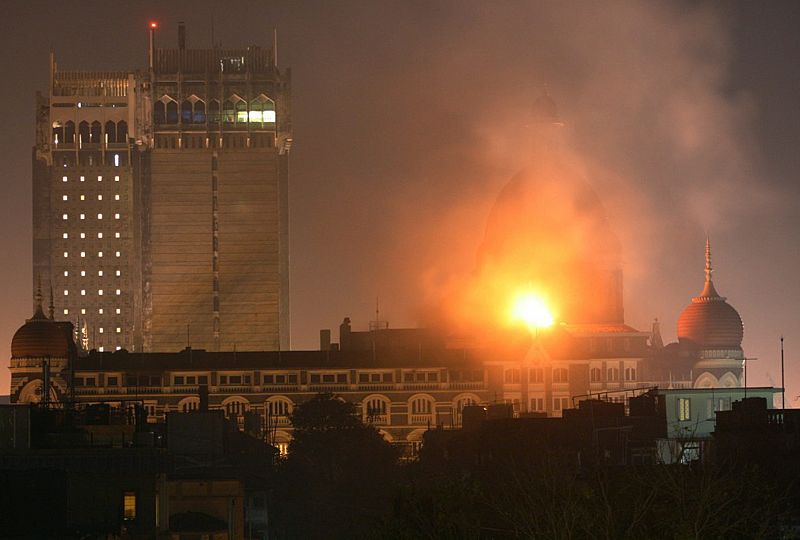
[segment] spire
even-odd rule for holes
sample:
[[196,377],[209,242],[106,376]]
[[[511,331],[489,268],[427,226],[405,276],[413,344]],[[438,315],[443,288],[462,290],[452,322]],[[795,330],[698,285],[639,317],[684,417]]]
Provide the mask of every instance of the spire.
[[48,314],[50,320],[54,320],[54,311],[55,313],[54,298],[53,287],[52,282],[50,283],[49,298]]
[[35,307],[33,316],[31,320],[37,320],[46,319],[43,310],[42,305],[43,297],[41,287],[41,278],[39,274],[37,274],[37,287],[34,295]]
[[700,298],[707,299],[721,298],[715,289],[712,279],[713,269],[711,259],[711,248],[709,239],[707,236],[705,251],[705,282],[703,290],[700,295]]

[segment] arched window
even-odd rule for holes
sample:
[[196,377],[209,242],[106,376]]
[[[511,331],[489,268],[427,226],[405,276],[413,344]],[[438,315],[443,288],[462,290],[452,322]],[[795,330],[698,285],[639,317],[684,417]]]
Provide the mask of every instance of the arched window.
[[564,368],[553,368],[553,383],[564,383],[568,382],[568,370]]
[[162,124],[166,123],[166,108],[165,104],[161,101],[156,101],[154,105],[154,124]]
[[195,411],[199,409],[200,401],[198,397],[193,396],[182,399],[177,405],[179,412],[186,412]]
[[64,126],[64,139],[62,142],[69,144],[74,144],[75,140],[75,125],[73,121],[67,121]]
[[95,121],[91,123],[90,134],[90,143],[97,144],[101,143],[102,131],[102,127],[100,121]]
[[203,124],[206,122],[206,118],[205,103],[201,100],[198,99],[194,104],[193,123],[198,124]]
[[601,376],[602,376],[600,368],[595,367],[590,369],[590,382],[601,382]]
[[391,403],[388,397],[381,395],[368,396],[363,402],[362,407],[362,415],[365,422],[382,425],[387,425],[390,423]]
[[226,416],[231,417],[241,417],[245,412],[249,410],[249,402],[245,398],[237,397],[230,397],[222,403]]
[[619,380],[619,369],[617,368],[608,368],[607,371],[607,381],[609,381],[614,382]]
[[128,138],[128,127],[126,121],[123,120],[117,123],[117,143],[126,143]]
[[112,121],[107,121],[105,125],[105,129],[106,141],[109,143],[113,143],[117,142],[116,127],[115,123]]
[[59,144],[64,143],[64,128],[60,122],[53,122],[53,131],[52,144]]
[[88,122],[82,120],[79,125],[79,136],[81,144],[86,144],[90,142],[90,130]]
[[166,124],[178,124],[178,105],[176,101],[170,100],[166,105]]
[[208,105],[208,119],[210,123],[218,123],[220,120],[220,108],[218,100],[212,99]]
[[288,398],[282,397],[271,397],[266,403],[267,422],[269,426],[274,426],[279,425],[283,426],[290,425],[290,416],[293,410],[293,404]]
[[236,120],[237,124],[247,123],[248,119],[247,107],[247,103],[240,98],[234,104],[236,111]]
[[188,99],[184,99],[181,105],[181,122],[187,124],[192,122],[192,103]]
[[235,111],[233,102],[230,100],[225,100],[223,104],[222,121],[225,123],[233,123],[235,119]]
[[275,123],[275,106],[274,102],[263,94],[261,94],[250,102],[250,110],[248,116],[250,123],[259,125]]
[[410,398],[408,407],[409,413],[409,424],[418,425],[433,424],[435,421],[435,411],[434,400],[431,396],[424,394],[418,394]]
[[636,379],[636,368],[628,367],[626,367],[624,372],[625,374],[625,381],[635,381]]

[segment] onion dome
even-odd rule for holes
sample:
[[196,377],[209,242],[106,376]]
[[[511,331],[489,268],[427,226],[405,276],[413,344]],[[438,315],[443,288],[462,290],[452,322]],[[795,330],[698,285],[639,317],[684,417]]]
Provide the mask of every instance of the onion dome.
[[36,308],[32,317],[26,320],[25,324],[17,330],[13,337],[11,346],[12,358],[41,358],[45,357],[58,358],[67,358],[69,353],[69,340],[65,331],[54,321],[45,315],[42,308],[41,286],[38,287],[36,295]]
[[743,324],[740,316],[736,310],[726,302],[726,298],[719,296],[713,284],[712,278],[711,253],[710,244],[707,239],[706,246],[705,286],[700,295],[692,299],[692,303],[687,306],[680,315],[678,322],[678,337],[680,342],[686,342],[702,349],[712,349],[735,350],[740,349],[743,336]]

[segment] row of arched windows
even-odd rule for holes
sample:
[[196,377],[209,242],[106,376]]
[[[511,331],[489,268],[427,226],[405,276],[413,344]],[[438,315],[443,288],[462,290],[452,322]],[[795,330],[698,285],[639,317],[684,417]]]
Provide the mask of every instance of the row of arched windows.
[[179,120],[183,124],[197,124],[214,123],[239,124],[243,125],[250,124],[262,125],[276,123],[275,102],[262,93],[249,103],[238,95],[234,94],[220,104],[219,100],[213,99],[207,103],[195,95],[183,100],[180,104],[170,96],[164,95],[154,103],[154,123],[159,124],[177,124]]
[[[128,126],[126,121],[122,120],[118,122],[107,121],[104,126],[98,121],[94,121],[90,123],[87,121],[81,121],[77,127],[77,131],[78,141],[85,144],[118,143],[126,143],[128,139]],[[76,143],[76,124],[72,121],[68,121],[62,124],[59,122],[53,124],[53,144],[72,144]]]

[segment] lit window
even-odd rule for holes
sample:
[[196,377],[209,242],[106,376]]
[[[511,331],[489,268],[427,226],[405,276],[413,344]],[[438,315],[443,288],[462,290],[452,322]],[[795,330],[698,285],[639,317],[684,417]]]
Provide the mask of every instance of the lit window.
[[85,278],[86,272],[82,270],[80,274],[83,278],[84,276]]
[[62,182],[67,182],[68,180],[67,176],[63,176],[62,178]]
[[119,182],[119,178],[120,178],[119,176],[115,176],[115,182]]
[[68,214],[63,214],[62,216],[63,220],[68,220]]
[[86,295],[86,293],[85,289],[82,289],[81,291],[81,295],[84,296]]
[[98,182],[102,182],[102,176],[98,176],[97,178]]
[[64,315],[68,315],[69,314],[69,310],[68,309],[64,309],[63,311]]
[[68,197],[66,194],[62,196],[62,200],[65,201],[69,200],[68,199]]
[[115,214],[115,219],[120,219],[120,214],[118,213]]
[[119,351],[120,349],[121,351],[121,346],[116,346],[115,350]]
[[121,313],[121,309],[120,308],[116,308],[116,314],[120,314]]
[[102,276],[101,277],[103,276],[103,271],[101,270],[98,271],[98,276]]
[[120,238],[120,233],[118,232],[115,233],[115,238]]
[[121,333],[121,328],[119,327],[116,328],[116,333]]
[[81,309],[81,314],[85,315],[86,313],[86,309],[84,308]]
[[62,235],[64,239],[68,239],[68,233],[63,233],[63,235]]
[[83,233],[80,233],[80,237],[81,239],[85,239],[85,233],[81,232]]
[[136,519],[136,492],[125,492],[123,499],[123,516],[125,520],[132,520]]
[[103,290],[101,289],[98,290],[98,295],[103,295]]
[[101,258],[103,257],[103,252],[101,251],[98,252],[98,257],[102,257]]
[[121,276],[121,270],[116,270],[116,276],[119,276],[117,277]]
[[85,177],[84,176],[80,176],[80,181],[83,182],[85,181]]
[[119,194],[115,194],[115,200],[120,200],[120,196]]
[[103,308],[99,308],[98,311],[99,314],[103,314],[103,310],[104,312]]
[[116,257],[120,257],[121,256],[121,252],[120,251],[116,251],[115,254]]
[[85,214],[80,214],[80,218],[81,220],[85,219]]
[[63,252],[63,257],[66,258],[68,257],[68,252],[64,251],[66,252]]
[[103,238],[103,234],[104,233],[100,232],[98,233],[97,234],[97,238],[101,239]]
[[119,166],[120,161],[119,156],[119,154],[114,154],[114,166]]
[[100,194],[97,196],[99,201],[102,201],[102,195]]
[[99,328],[99,333],[104,333],[104,328],[102,327]]
[[64,290],[64,295],[67,296],[68,296],[68,290]]
[[99,352],[104,352],[104,347],[100,346],[98,349]]
[[85,200],[85,195],[81,194],[83,195],[80,195],[80,199],[81,201]]
[[103,218],[103,214],[102,213],[98,213],[97,215],[97,219],[100,220],[104,219]]
[[691,419],[691,414],[690,399],[686,398],[678,398],[678,419],[681,421],[687,421]]
[[83,252],[80,252],[80,255],[83,259],[85,256],[85,252],[81,251]]
[[121,290],[120,289],[116,289],[116,295],[120,295],[121,294]]
[[69,276],[69,272],[65,270],[64,272],[64,276],[67,277]]

